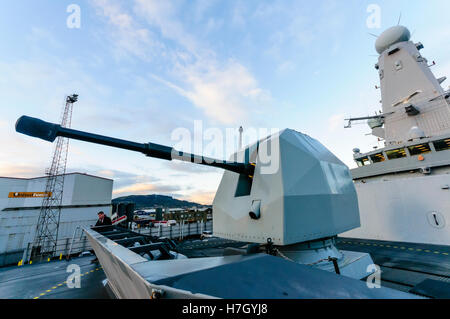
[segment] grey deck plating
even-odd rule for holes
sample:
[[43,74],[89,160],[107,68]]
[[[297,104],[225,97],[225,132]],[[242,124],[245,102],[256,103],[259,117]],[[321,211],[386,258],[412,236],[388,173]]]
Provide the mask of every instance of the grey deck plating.
[[[369,289],[365,282],[343,276],[262,253],[255,254],[199,258],[155,260],[149,261],[133,251],[136,247],[131,241],[126,243],[128,248],[118,243],[117,235],[125,235],[141,244],[150,245],[151,237],[142,239],[131,232],[116,228],[112,231],[99,230],[102,234],[92,229],[84,229],[88,238],[107,274],[111,289],[118,298],[151,298],[155,293],[165,298],[234,298],[257,299],[264,298],[272,299],[338,298],[414,298],[416,296],[387,288],[375,289]],[[226,245],[218,240],[218,245]],[[208,249],[212,249],[213,245],[209,245]]]
[[384,241],[349,238],[339,238],[338,243],[338,249],[350,249],[355,251],[366,252],[370,254],[377,265],[379,265],[382,271],[381,277],[382,285],[388,287],[407,292],[414,292],[428,297],[439,298],[450,298],[450,246],[431,245]]
[[[381,267],[382,273],[381,278],[383,286],[436,298],[450,298],[450,246],[442,246],[404,243],[345,238],[338,238],[338,248],[371,253],[375,263]],[[74,258],[70,261],[60,261],[0,269],[0,298],[18,299],[47,298],[57,299],[62,298],[109,298],[101,282],[106,277],[99,265],[90,263],[93,257]],[[180,275],[170,278],[159,278],[154,282],[160,285],[169,285],[175,288],[193,288],[202,290],[206,293],[212,293],[211,287],[202,287],[205,277],[216,278],[216,272],[233,272],[233,268],[239,264],[230,263],[204,272],[200,271]],[[211,238],[206,241],[187,241],[179,246],[184,254],[194,257],[215,256],[221,255],[226,247],[240,247],[243,243],[215,238]],[[66,272],[68,264],[76,264],[81,267],[81,289],[69,289],[64,282],[69,274]],[[225,280],[229,289],[222,291],[222,297],[237,296],[240,285]],[[154,271],[142,263],[138,265],[133,265],[134,269],[139,270],[144,275]],[[241,269],[253,269],[258,262],[265,263],[263,268],[267,268],[267,262],[277,261],[258,258],[250,262],[254,266]],[[293,290],[285,289],[279,293],[286,298],[298,297]],[[262,274],[252,273],[251,277],[255,278],[261,276],[267,279],[273,278],[273,274],[265,270]],[[214,279],[219,286],[224,286],[225,282],[219,283]],[[244,278],[234,277],[237,282]],[[232,291],[234,286],[238,291]],[[195,288],[196,283],[201,286]],[[240,262],[245,263],[246,259]],[[251,289],[257,291],[261,289]],[[165,261],[169,263],[174,261]]]
[[[9,267],[0,269],[0,299],[42,299],[46,298],[53,299],[102,299],[109,298],[101,281],[106,278],[99,264],[92,264],[93,256],[77,258],[68,261],[54,261],[22,266]],[[81,272],[81,288],[68,288],[65,282],[70,274],[66,272],[67,268],[71,264],[76,264],[80,266]]]

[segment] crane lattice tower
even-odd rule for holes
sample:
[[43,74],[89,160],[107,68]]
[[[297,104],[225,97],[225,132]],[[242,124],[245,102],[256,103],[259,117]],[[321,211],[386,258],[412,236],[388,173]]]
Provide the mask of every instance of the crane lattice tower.
[[[48,257],[52,257],[57,250],[57,244],[63,194],[64,182],[67,160],[69,138],[58,137],[55,147],[50,168],[46,170],[47,179],[45,192],[46,196],[43,199],[37,224],[36,231],[33,243],[32,256]],[[78,95],[74,94],[66,97],[65,105],[62,111],[60,123],[62,127],[70,128],[73,108],[73,104],[78,101]]]

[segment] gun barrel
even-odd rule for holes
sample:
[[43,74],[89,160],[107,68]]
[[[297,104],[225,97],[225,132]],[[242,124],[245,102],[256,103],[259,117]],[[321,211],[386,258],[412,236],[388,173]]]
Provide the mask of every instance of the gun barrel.
[[86,132],[62,127],[61,125],[47,122],[39,119],[26,116],[21,116],[16,123],[16,131],[20,133],[52,142],[59,136],[98,144],[140,152],[148,156],[166,160],[171,160],[175,159],[188,162],[221,168],[241,174],[253,176],[254,170],[254,166],[248,163],[230,162],[201,156],[176,150],[174,148],[154,143],[139,143]]

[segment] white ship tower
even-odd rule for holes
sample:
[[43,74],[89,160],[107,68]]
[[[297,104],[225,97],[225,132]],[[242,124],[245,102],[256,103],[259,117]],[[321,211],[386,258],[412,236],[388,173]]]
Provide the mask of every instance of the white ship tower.
[[409,30],[402,26],[395,26],[382,33],[377,39],[375,47],[380,56],[375,67],[379,73],[382,104],[382,113],[369,117],[349,119],[349,128],[352,121],[367,119],[373,135],[385,141],[385,147],[362,154],[358,148],[354,148],[354,159],[359,166],[351,171],[357,191],[361,218],[361,227],[341,235],[347,237],[429,244],[450,245],[450,108],[449,104],[450,90],[444,91],[440,84],[447,78],[436,78],[431,71],[429,63],[419,52],[423,47],[422,43],[411,43]]

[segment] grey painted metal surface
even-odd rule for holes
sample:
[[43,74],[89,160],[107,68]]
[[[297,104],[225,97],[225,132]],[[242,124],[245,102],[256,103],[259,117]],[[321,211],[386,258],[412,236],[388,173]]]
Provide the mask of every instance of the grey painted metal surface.
[[[242,158],[248,153],[251,161],[256,162],[255,173],[251,181],[246,181],[240,176],[231,172],[225,171],[213,202],[214,222],[214,234],[221,238],[265,244],[270,237],[275,245],[288,245],[332,236],[360,225],[356,193],[347,167],[318,141],[297,131],[286,129],[240,151],[231,157]],[[260,201],[260,219],[254,219],[249,216],[254,201]],[[239,194],[239,189],[249,182],[250,186],[245,193]],[[269,162],[264,157],[270,148],[272,155]]]
[[376,51],[380,54],[391,46],[397,43],[411,40],[410,39],[410,33],[408,29],[402,26],[398,25],[390,28],[383,32],[377,39],[375,45]]
[[210,257],[206,258],[165,260],[161,261],[149,261],[91,229],[84,229],[109,280],[111,288],[118,298],[150,298],[156,294],[163,298],[242,298],[246,299],[267,298],[273,299],[286,298],[415,298],[415,296],[386,288],[374,289],[369,289],[365,282],[352,279],[284,260],[282,258],[261,254],[242,256]]
[[[390,287],[407,292],[416,292],[422,295],[435,298],[446,298],[450,292],[450,246],[423,244],[414,244],[403,242],[382,241],[376,240],[345,238],[339,238],[337,246],[341,249],[349,249],[355,251],[370,253],[376,263],[381,269],[380,281],[383,286]],[[421,284],[428,279],[433,280],[425,285]]]
[[[414,170],[415,171],[425,168],[430,168],[448,166],[450,165],[450,150],[444,150],[444,151],[422,154],[423,160],[418,159],[419,155],[411,156],[407,156],[403,158],[399,158],[371,164],[369,165],[359,167],[351,170],[352,177],[355,179],[367,178],[375,176],[402,172]],[[368,155],[379,153],[384,150],[378,150],[375,152],[368,153]]]
[[190,296],[187,298],[206,298],[207,296],[186,292],[168,287],[161,287],[157,285],[152,285],[142,277],[143,276],[133,269],[131,266],[148,261],[141,256],[90,229],[84,229],[85,232],[106,274],[109,281],[109,286],[117,298],[151,299],[152,293],[163,288],[167,295],[175,298],[185,296]]
[[[410,137],[410,131],[412,127],[417,127],[423,131],[425,137],[450,134],[450,109],[447,101],[441,96],[444,92],[438,81],[431,71],[427,61],[419,52],[420,46],[399,36],[398,41],[392,41],[391,45],[380,54],[378,64],[382,102],[382,110],[384,114],[390,114],[385,117],[385,137],[387,146],[406,142]],[[412,104],[421,112],[416,115],[409,115],[404,108]],[[388,29],[378,38],[382,40],[388,36],[392,29]],[[400,26],[405,34],[408,29]]]
[[164,237],[172,239],[182,239],[194,235],[201,235],[203,231],[213,231],[213,222],[210,220],[204,223],[180,223],[169,226],[159,226],[147,228],[140,228],[133,230],[136,232],[141,234],[153,236]]
[[429,175],[418,174],[415,176],[409,172],[404,175],[386,175],[370,179],[366,178],[355,182],[356,189],[359,197],[359,204],[361,220],[361,227],[341,234],[346,237],[360,238],[443,245],[450,245],[450,188],[450,174],[435,174],[433,172]]
[[[441,86],[442,80],[435,77],[431,71],[426,58],[421,55],[419,51],[423,48],[422,44],[409,41],[409,30],[402,26],[397,26],[387,30],[378,37],[376,44],[377,50],[380,54],[376,68],[379,72],[382,108],[382,118],[383,128],[377,127],[378,131],[372,134],[379,136],[379,129],[383,130],[383,137],[387,147],[401,146],[409,141],[414,140],[421,142],[420,138],[431,138],[439,136],[450,136],[450,119],[449,94],[445,92]],[[416,112],[411,112],[412,108]]]
[[397,26],[387,30],[378,37],[376,44],[376,49],[380,55],[376,67],[379,73],[382,104],[382,127],[373,128],[372,134],[380,137],[379,130],[383,130],[385,147],[366,153],[354,152],[354,157],[357,162],[367,157],[366,165],[351,170],[357,193],[362,226],[342,234],[347,237],[443,245],[450,245],[450,148],[450,118],[449,91],[445,92],[441,86],[444,78],[437,79],[433,74],[426,58],[419,54],[424,45],[410,41],[409,31],[404,26]]
[[[91,263],[95,256],[87,256],[85,257],[75,258],[68,261],[64,260],[39,263],[17,267],[18,266],[0,268],[0,299],[102,299],[109,298],[101,281],[106,278],[99,264]],[[80,288],[69,288],[66,282],[69,280],[73,285],[76,265],[80,267]],[[67,272],[68,269],[72,271]]]

